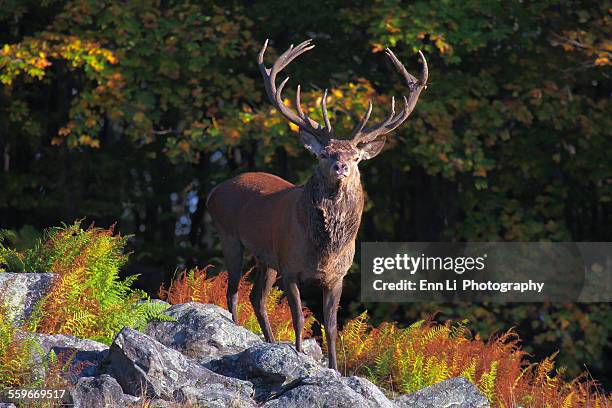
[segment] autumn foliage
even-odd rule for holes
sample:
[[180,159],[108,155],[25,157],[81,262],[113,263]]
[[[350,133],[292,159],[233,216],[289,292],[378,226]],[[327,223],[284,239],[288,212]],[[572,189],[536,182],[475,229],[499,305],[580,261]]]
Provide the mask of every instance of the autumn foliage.
[[[78,371],[84,368],[84,362],[73,366],[69,364],[72,357],[69,352],[58,355],[52,353],[45,355],[37,342],[26,334],[28,323],[24,322],[21,327],[16,326],[11,320],[6,318],[8,313],[4,306],[3,299],[0,299],[0,392],[10,388],[30,388],[63,389],[68,387],[71,380],[75,379]],[[51,407],[60,406],[62,402],[57,400],[39,406]],[[40,375],[43,371],[46,375]],[[33,358],[38,355],[37,359]]]
[[[367,311],[346,323],[339,334],[338,345],[339,368],[344,374],[365,376],[391,393],[410,393],[452,377],[461,376],[475,384],[491,403],[493,407],[504,408],[521,406],[537,408],[560,407],[605,407],[612,400],[601,393],[595,382],[585,374],[569,382],[563,380],[564,369],[554,367],[556,354],[538,363],[530,363],[526,352],[521,349],[518,334],[510,330],[485,342],[477,334],[474,338],[466,326],[467,322],[437,324],[432,321],[419,321],[406,328],[401,328],[395,323],[384,323],[377,327],[369,325]],[[181,272],[168,289],[162,285],[158,295],[173,304],[195,301],[226,307],[227,272],[208,278],[207,273],[213,265],[204,268]],[[294,340],[289,307],[280,290],[274,289],[268,304],[268,311],[276,338],[282,340]],[[239,290],[239,312],[240,324],[257,333],[261,333],[248,298],[252,285],[243,277]],[[309,335],[314,318],[306,309],[307,323],[304,335]]]
[[[197,302],[214,304],[227,309],[226,293],[227,289],[227,273],[226,270],[213,277],[206,276],[213,265],[206,266],[208,267],[181,272],[167,290],[162,284],[159,291],[159,296],[172,304],[176,304],[194,301]],[[268,298],[267,309],[271,327],[276,340],[285,341],[295,341],[295,335],[293,329],[290,309],[287,300],[279,289],[273,288]],[[261,330],[250,302],[249,297],[253,284],[248,281],[248,272],[241,280],[238,293],[239,301],[238,312],[239,324],[260,335]],[[315,321],[310,311],[304,307],[305,323],[303,335],[307,337],[311,334],[312,325]]]
[[48,293],[35,305],[33,314],[28,324],[30,330],[50,334],[66,334],[84,338],[88,338],[110,344],[116,333],[126,326],[142,329],[150,319],[169,319],[162,314],[165,306],[148,302],[139,302],[149,297],[142,291],[133,289],[132,285],[138,276],[133,275],[123,279],[119,277],[119,271],[127,260],[124,248],[128,238],[114,233],[114,228],[100,228],[93,225],[83,229],[80,221],[70,225],[48,229],[33,247],[20,251],[0,245],[0,271],[6,268],[14,272],[34,272],[45,271],[57,273]]
[[601,394],[594,381],[588,379],[585,374],[569,382],[563,380],[564,369],[555,367],[555,354],[539,363],[529,363],[526,352],[521,349],[518,334],[510,330],[485,342],[477,335],[473,338],[465,326],[467,322],[439,324],[429,321],[419,321],[406,328],[400,328],[394,323],[384,323],[375,328],[369,325],[367,313],[365,312],[346,324],[339,336],[339,365],[345,374],[366,376],[388,390],[401,393],[410,393],[452,377],[461,376],[475,384],[491,403],[493,407],[587,407],[606,406],[612,399]]

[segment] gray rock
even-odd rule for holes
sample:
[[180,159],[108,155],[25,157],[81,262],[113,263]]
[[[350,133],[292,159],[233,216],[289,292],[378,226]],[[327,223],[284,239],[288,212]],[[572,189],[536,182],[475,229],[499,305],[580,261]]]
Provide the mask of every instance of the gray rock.
[[315,339],[309,338],[304,340],[302,345],[304,354],[308,356],[318,362],[324,361],[324,356],[321,348]]
[[138,301],[135,303],[140,304],[144,303],[153,304],[157,304],[167,306],[168,308],[171,306],[170,303],[167,302],[160,299],[142,299]]
[[388,399],[378,387],[368,380],[360,377],[352,376],[342,378],[343,382],[369,402],[371,407],[394,408],[397,406]]
[[16,406],[12,403],[4,403],[0,402],[0,408],[16,408]]
[[455,377],[433,385],[411,394],[398,397],[394,401],[397,406],[401,408],[489,408],[490,405],[488,401],[479,391],[476,387],[466,379],[461,377]]
[[[24,335],[34,339],[40,347],[44,354],[47,355],[52,351],[57,355],[61,362],[71,358],[70,371],[74,381],[81,377],[92,377],[96,375],[97,368],[107,354],[109,348],[107,345],[91,340],[80,339],[73,336],[58,334],[53,335],[37,333],[24,333]],[[41,362],[41,356],[35,356],[34,361]]]
[[139,398],[124,394],[122,388],[114,378],[108,375],[102,375],[97,377],[83,377],[79,379],[74,388],[70,392],[75,408],[126,408],[132,406],[136,408]]
[[288,386],[286,391],[262,406],[266,408],[290,408],[313,407],[338,408],[365,408],[394,407],[393,403],[381,395],[372,396],[364,391],[364,384],[357,384],[355,380],[345,381],[338,372],[328,369],[324,369],[311,376],[299,380]]
[[110,363],[109,374],[115,377],[125,392],[136,396],[145,395],[150,398],[160,398],[166,400],[176,400],[180,402],[191,399],[197,393],[193,390],[202,389],[198,396],[200,403],[206,405],[206,390],[211,389],[211,404],[217,400],[217,393],[222,393],[227,401],[251,401],[251,396],[254,392],[251,383],[217,374],[200,365],[197,361],[189,358],[176,351],[137,331],[126,327],[116,337],[110,348],[108,358]]
[[259,377],[271,383],[275,383],[282,384],[315,374],[315,373],[324,369],[320,364],[303,353],[298,353],[293,345],[285,343],[263,343],[251,347],[244,351],[240,356],[238,360],[239,365],[247,368],[247,373],[249,377]]
[[36,303],[49,291],[55,273],[18,273],[0,272],[0,291],[4,304],[7,309],[7,316],[13,323],[18,324],[29,318]]
[[202,362],[207,362],[228,355],[238,353],[251,346],[263,342],[258,336],[243,327],[234,324],[228,311],[214,305],[192,302],[188,303],[175,305],[164,312],[177,320],[175,322],[152,322],[147,326],[145,333],[165,345],[179,351],[187,356],[195,358]]
[[[155,399],[150,401],[147,407],[148,408],[185,408],[185,405],[180,403],[173,402],[167,401],[160,399]],[[142,406],[138,408],[142,408]]]
[[224,408],[228,407],[237,408],[255,408],[256,404],[254,400],[245,398],[236,394],[228,394],[227,390],[220,384],[211,384],[204,387],[193,387],[189,386],[183,387],[176,393],[176,399],[184,403],[209,408]]

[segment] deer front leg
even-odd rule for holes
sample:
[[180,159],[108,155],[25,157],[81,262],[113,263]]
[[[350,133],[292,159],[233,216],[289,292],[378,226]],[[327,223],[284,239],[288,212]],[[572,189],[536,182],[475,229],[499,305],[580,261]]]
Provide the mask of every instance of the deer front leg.
[[256,273],[255,282],[250,295],[250,298],[256,317],[264,335],[265,340],[270,343],[274,343],[275,342],[272,330],[270,325],[266,307],[267,299],[271,289],[276,279],[277,271],[271,268],[268,268],[261,260],[257,260]]
[[298,287],[297,282],[289,280],[285,280],[285,288],[292,315],[292,320],[296,338],[295,345],[297,351],[302,352],[302,334],[304,326],[304,318],[302,310],[299,288]]
[[330,288],[325,287],[323,290],[323,305],[324,325],[327,343],[329,368],[337,370],[336,344],[337,336],[337,312],[342,290],[342,279],[341,279]]

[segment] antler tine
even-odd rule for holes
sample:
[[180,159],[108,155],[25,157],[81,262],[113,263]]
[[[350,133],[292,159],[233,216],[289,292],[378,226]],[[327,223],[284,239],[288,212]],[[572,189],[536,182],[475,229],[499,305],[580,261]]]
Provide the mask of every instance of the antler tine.
[[361,133],[370,117],[372,110],[373,106],[370,98],[368,109],[360,122],[353,131],[351,139],[354,139],[356,135],[360,134]]
[[258,62],[264,81],[266,92],[271,102],[283,115],[288,120],[300,128],[313,135],[322,143],[327,142],[333,135],[333,130],[327,114],[325,100],[322,105],[325,127],[310,118],[302,109],[300,101],[300,87],[298,84],[296,99],[297,114],[286,105],[284,103],[282,97],[282,91],[290,77],[285,78],[277,88],[276,85],[276,77],[278,73],[293,61],[297,57],[307,51],[311,50],[314,46],[309,39],[295,46],[291,45],[285,52],[280,55],[274,63],[271,68],[266,68],[263,59],[268,43],[267,39],[263,47],[258,56]]
[[388,47],[385,51],[394,66],[404,78],[409,89],[410,93],[408,97],[404,96],[404,107],[396,117],[395,110],[394,98],[392,98],[392,105],[391,114],[381,123],[371,128],[364,129],[365,122],[363,121],[356,127],[351,138],[355,144],[367,142],[375,139],[380,136],[390,132],[396,128],[407,119],[415,107],[422,90],[426,88],[426,84],[428,79],[428,68],[426,60],[422,52],[418,51],[422,61],[422,67],[421,74],[419,79],[410,74],[391,50]]
[[323,118],[328,132],[331,132],[332,130],[331,124],[329,120],[327,109],[326,99],[327,97],[328,89],[325,89],[323,97],[321,102]]
[[297,85],[296,98],[296,106],[298,113],[299,116],[310,123],[311,126],[318,129],[320,126],[320,124],[309,117],[308,114],[303,111],[301,104],[301,85],[299,84]]

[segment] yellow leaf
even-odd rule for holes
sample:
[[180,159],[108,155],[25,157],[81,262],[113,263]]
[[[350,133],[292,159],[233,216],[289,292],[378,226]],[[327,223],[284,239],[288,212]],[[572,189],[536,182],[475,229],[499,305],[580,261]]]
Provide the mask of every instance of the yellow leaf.
[[299,131],[299,127],[296,125],[290,122],[289,125],[290,129],[295,132],[298,132]]
[[385,47],[384,45],[379,43],[374,43],[373,46],[372,51],[375,53],[382,51],[386,48]]

